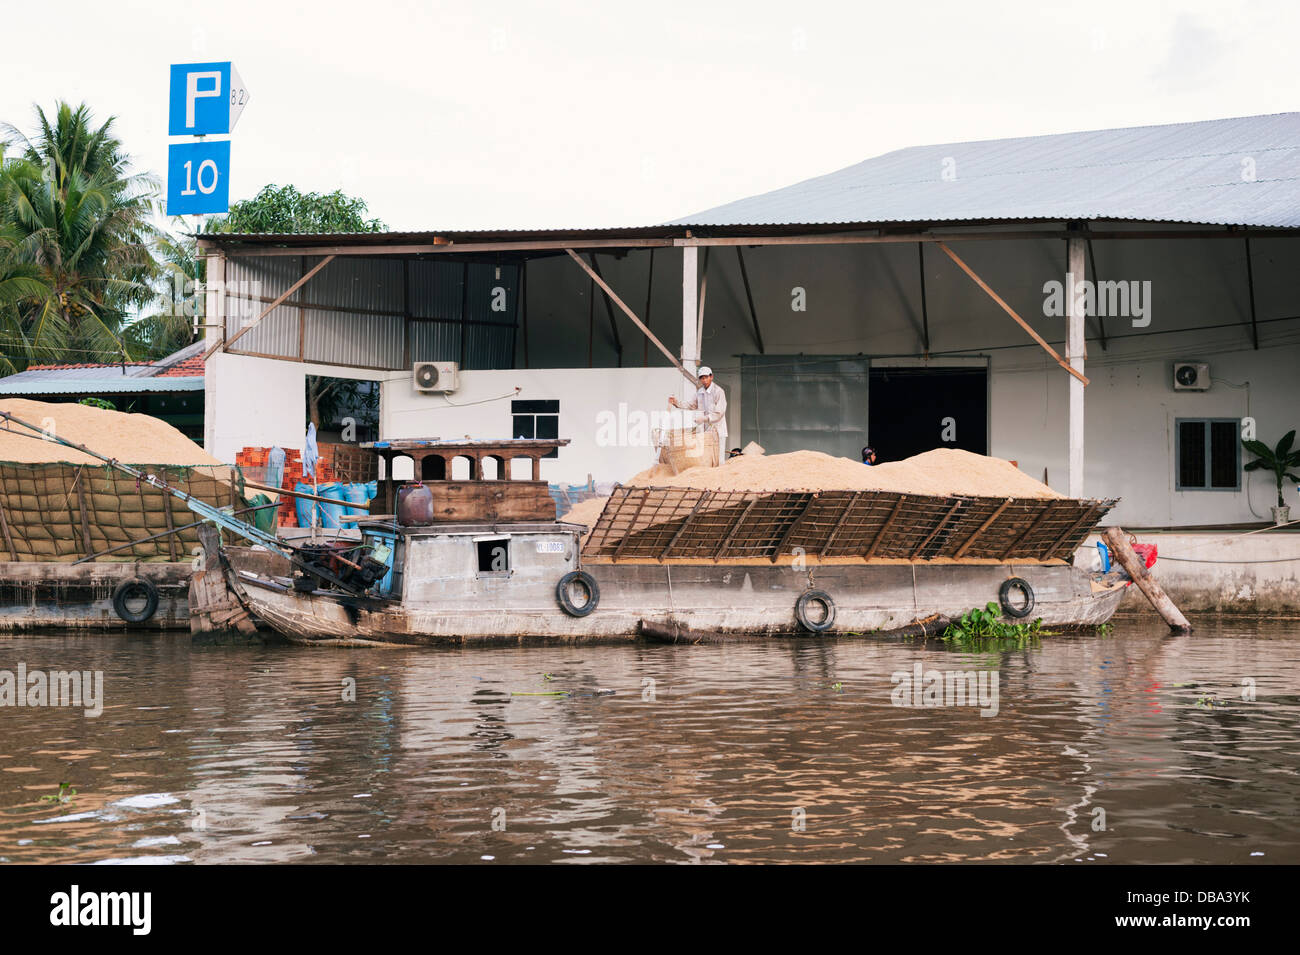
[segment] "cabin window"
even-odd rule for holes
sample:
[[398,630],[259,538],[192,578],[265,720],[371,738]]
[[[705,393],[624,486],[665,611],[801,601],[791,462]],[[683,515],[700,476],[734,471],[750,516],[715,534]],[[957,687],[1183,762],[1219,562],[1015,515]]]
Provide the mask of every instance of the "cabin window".
[[[510,403],[513,419],[513,437],[517,439],[558,439],[559,400],[515,400]],[[558,458],[558,450],[553,450],[542,457],[551,458]]]
[[475,541],[477,554],[478,576],[498,576],[509,577],[510,571],[509,538],[479,539]]
[[1241,463],[1238,419],[1176,419],[1176,490],[1240,490]]

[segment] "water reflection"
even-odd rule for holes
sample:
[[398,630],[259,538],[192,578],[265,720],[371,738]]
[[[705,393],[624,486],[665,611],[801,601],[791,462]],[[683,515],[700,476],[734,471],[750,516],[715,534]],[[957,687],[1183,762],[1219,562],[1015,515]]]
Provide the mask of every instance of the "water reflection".
[[[757,642],[725,647],[622,647],[371,651],[191,645],[188,637],[7,637],[0,646],[0,669],[103,669],[106,699],[100,719],[61,709],[0,708],[0,857],[13,862],[456,862],[729,861],[1294,862],[1300,860],[1294,820],[1300,795],[1300,632],[1286,625],[1203,625],[1190,637],[1169,638],[1158,628],[1121,623],[1109,637],[1046,638],[1040,647],[977,655],[924,645],[863,640]],[[996,670],[999,682],[998,714],[984,719],[976,707],[904,708],[891,704],[891,675],[919,663],[928,671]]]

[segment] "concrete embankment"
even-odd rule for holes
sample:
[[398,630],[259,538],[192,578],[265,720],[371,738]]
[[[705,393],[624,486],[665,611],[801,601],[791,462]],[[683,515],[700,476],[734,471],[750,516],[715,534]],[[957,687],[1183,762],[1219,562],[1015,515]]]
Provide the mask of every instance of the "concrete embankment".
[[[1158,545],[1158,559],[1151,571],[1180,610],[1193,614],[1214,613],[1300,617],[1300,531],[1269,529],[1254,533],[1239,531],[1134,531],[1139,541]],[[1137,588],[1129,588],[1119,612],[1151,612],[1150,606]],[[1076,553],[1075,563],[1087,567],[1096,557],[1098,535],[1091,535]]]

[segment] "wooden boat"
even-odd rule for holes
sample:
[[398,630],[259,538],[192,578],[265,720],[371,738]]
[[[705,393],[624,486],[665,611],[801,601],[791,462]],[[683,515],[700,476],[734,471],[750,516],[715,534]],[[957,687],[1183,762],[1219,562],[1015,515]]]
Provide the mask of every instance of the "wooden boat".
[[[268,568],[265,550],[225,547],[221,563],[232,598],[260,621],[294,642],[337,645],[605,641],[688,635],[865,634],[899,632],[999,602],[1009,619],[1038,620],[1053,629],[1097,626],[1112,617],[1130,580],[1123,571],[1089,572],[1070,563],[1075,549],[1116,502],[1001,498],[927,497],[860,491],[719,492],[680,488],[618,488],[584,543],[585,526],[559,521],[537,475],[537,459],[565,441],[490,442],[410,441],[371,445],[392,475],[394,458],[409,456],[436,501],[432,521],[418,525],[398,525],[396,483],[385,480],[377,508],[389,515],[360,521],[362,552],[383,557],[387,570],[372,586],[347,592],[288,566]],[[483,460],[496,459],[500,476],[517,456],[533,459],[532,481],[481,480]],[[470,481],[447,480],[455,457],[470,458]]]

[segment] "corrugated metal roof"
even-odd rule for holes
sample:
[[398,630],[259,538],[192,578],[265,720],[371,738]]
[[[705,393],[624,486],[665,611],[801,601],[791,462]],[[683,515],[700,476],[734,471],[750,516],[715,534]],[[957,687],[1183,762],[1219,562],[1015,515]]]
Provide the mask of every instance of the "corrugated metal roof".
[[581,239],[669,239],[685,237],[688,228],[710,228],[718,234],[792,234],[889,223],[963,223],[1096,220],[1300,228],[1300,112],[1249,117],[913,147],[892,152],[831,173],[665,223],[649,225],[596,228],[446,230],[348,234],[203,233],[196,236],[223,245],[300,247],[345,245],[380,247],[389,245]]
[[1016,220],[1125,220],[1300,228],[1300,112],[1251,117],[916,147],[899,150],[791,186],[736,201],[676,220],[673,224],[696,226]]
[[120,365],[71,364],[65,365],[32,366],[3,380],[8,381],[19,379],[27,381],[52,381],[63,380],[74,381],[115,377],[127,379],[146,378],[152,376],[156,370],[152,364],[134,365],[127,365],[124,373]]
[[112,378],[26,378],[29,372],[0,379],[0,395],[21,395],[78,394],[89,395],[115,393],[152,393],[202,391],[205,386],[205,378],[198,376],[135,378],[120,375]]

